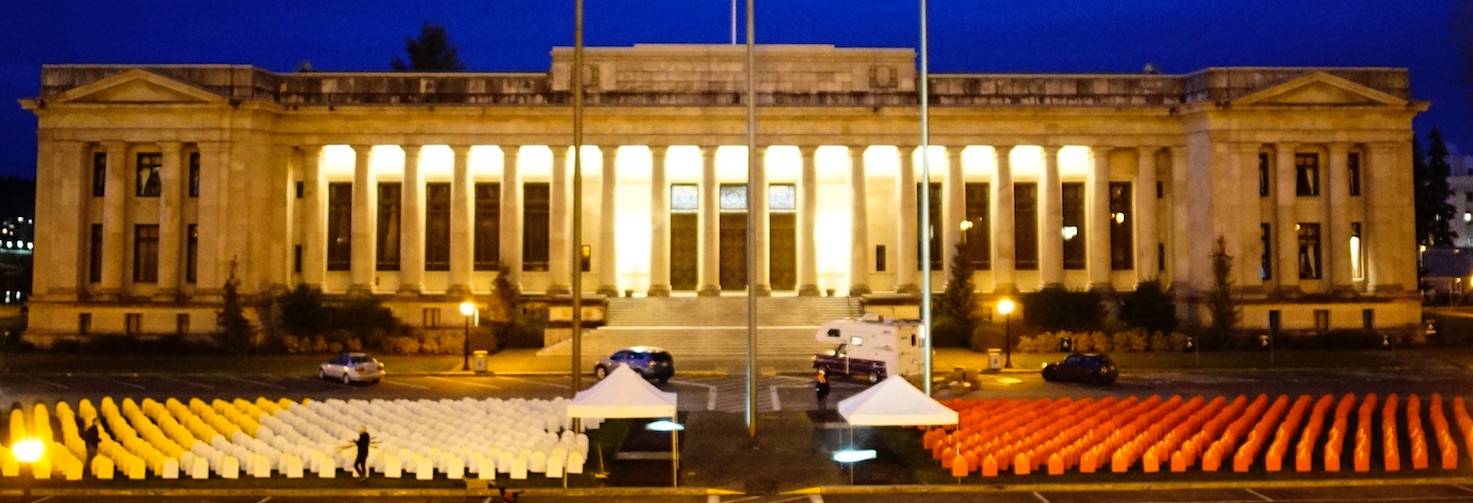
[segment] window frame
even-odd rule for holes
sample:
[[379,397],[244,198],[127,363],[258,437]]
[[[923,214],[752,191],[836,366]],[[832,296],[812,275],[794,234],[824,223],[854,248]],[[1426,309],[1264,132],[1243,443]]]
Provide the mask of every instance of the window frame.
[[135,157],[135,197],[144,198],[156,198],[161,196],[162,190],[161,172],[163,161],[163,154],[159,152],[136,152]]
[[1320,174],[1321,170],[1319,153],[1310,152],[1299,152],[1294,154],[1295,172],[1295,192],[1298,197],[1316,197],[1320,195]]
[[132,283],[158,283],[159,267],[160,226],[155,224],[136,224],[134,228],[133,272]]

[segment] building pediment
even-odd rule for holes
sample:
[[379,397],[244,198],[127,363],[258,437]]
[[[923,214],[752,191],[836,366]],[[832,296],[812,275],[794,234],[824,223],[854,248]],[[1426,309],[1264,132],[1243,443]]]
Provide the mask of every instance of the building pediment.
[[1271,106],[1279,105],[1286,106],[1405,106],[1410,102],[1406,100],[1379,90],[1371,88],[1325,72],[1314,72],[1294,79],[1264,88],[1233,100],[1232,104],[1236,106],[1248,105]]
[[134,69],[81,86],[69,90],[48,100],[52,102],[67,103],[124,104],[202,104],[227,102],[225,98],[205,90],[140,69]]

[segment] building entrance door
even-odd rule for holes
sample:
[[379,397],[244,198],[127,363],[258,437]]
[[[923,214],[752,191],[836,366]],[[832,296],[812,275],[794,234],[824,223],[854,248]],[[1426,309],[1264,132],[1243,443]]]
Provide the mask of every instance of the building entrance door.
[[693,291],[697,288],[698,278],[699,244],[699,219],[697,213],[671,213],[670,218],[670,270],[671,290],[676,291]]
[[775,291],[796,290],[796,215],[792,213],[771,213],[770,218],[770,230],[769,247],[771,288]]
[[720,215],[719,282],[722,290],[744,290],[747,285],[747,212],[724,212]]

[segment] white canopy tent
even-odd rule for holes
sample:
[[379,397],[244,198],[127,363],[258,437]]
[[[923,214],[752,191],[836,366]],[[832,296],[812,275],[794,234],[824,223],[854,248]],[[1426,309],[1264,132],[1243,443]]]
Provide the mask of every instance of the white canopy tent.
[[[577,393],[567,408],[568,417],[575,418],[669,418],[678,423],[677,410],[677,394],[673,392],[664,392],[648,382],[638,373],[626,365],[621,365],[589,389]],[[678,431],[671,431],[673,482],[678,484]]]
[[958,413],[926,395],[903,378],[888,378],[862,392],[842,401],[838,405],[839,414],[851,425],[874,426],[927,425],[943,425],[956,424],[960,421]]

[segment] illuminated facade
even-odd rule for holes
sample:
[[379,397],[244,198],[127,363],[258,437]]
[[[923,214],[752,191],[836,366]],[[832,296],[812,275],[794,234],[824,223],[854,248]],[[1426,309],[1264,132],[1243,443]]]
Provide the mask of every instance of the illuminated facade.
[[[1184,317],[1202,318],[1195,299],[1211,285],[1210,255],[1215,237],[1224,238],[1244,305],[1244,327],[1295,330],[1412,327],[1418,320],[1410,176],[1411,118],[1427,105],[1410,100],[1406,70],[1379,68],[1213,68],[1185,75],[931,75],[930,232],[918,230],[922,181],[914,52],[908,49],[842,49],[825,46],[759,47],[757,150],[761,191],[748,195],[743,49],[737,46],[641,46],[586,49],[585,147],[582,157],[584,263],[576,265],[572,248],[571,49],[557,47],[548,73],[274,73],[247,66],[46,66],[40,96],[21,103],[39,117],[37,268],[28,337],[39,341],[85,333],[201,333],[213,330],[220,290],[233,265],[246,295],[307,283],[332,294],[378,293],[410,324],[458,326],[455,303],[489,293],[498,264],[506,264],[525,293],[566,295],[575,267],[590,294],[647,296],[741,294],[748,279],[770,295],[866,295],[896,298],[921,287],[917,235],[932,239],[935,290],[942,289],[956,242],[977,268],[976,285],[990,299],[1051,285],[1124,291],[1144,280],[1161,279],[1179,297]],[[747,238],[762,252],[753,271],[746,268]],[[902,302],[891,313],[913,317],[915,304]]]

